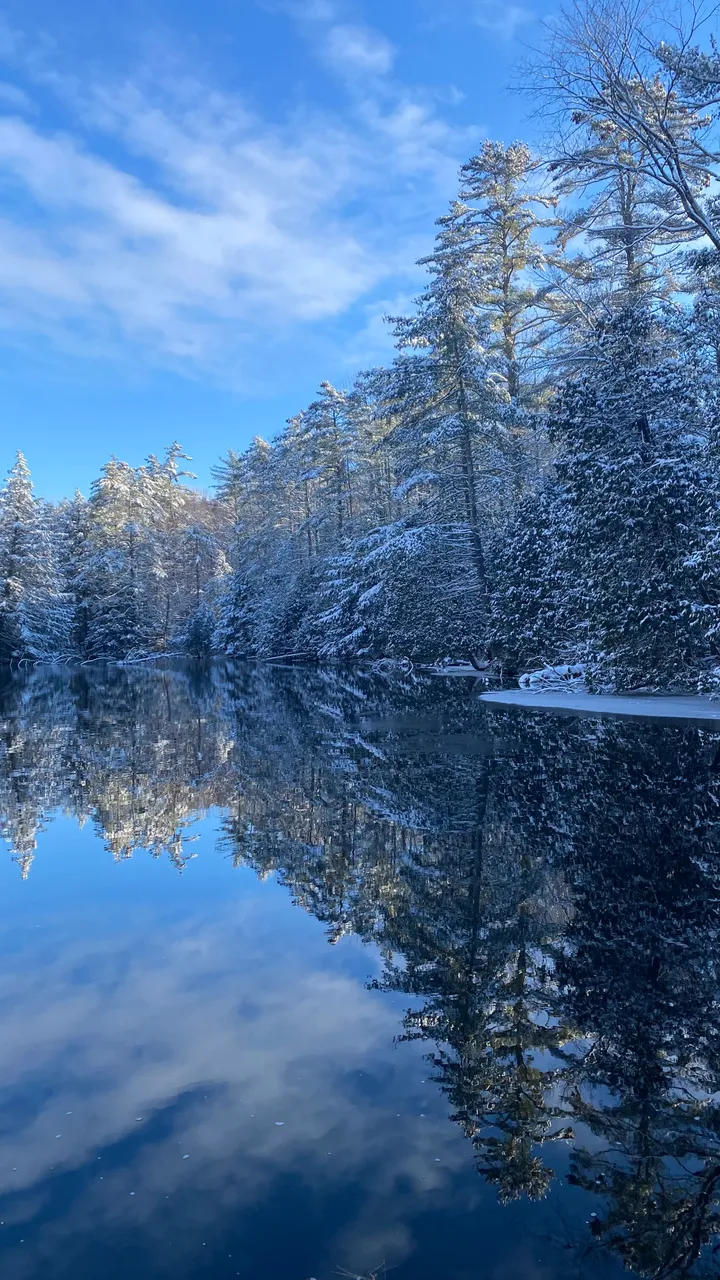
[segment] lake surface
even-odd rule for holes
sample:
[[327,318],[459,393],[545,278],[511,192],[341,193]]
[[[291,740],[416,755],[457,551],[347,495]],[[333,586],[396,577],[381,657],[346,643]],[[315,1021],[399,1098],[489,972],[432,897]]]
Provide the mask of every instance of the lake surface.
[[720,1275],[720,726],[577,717],[480,703],[477,682],[219,665],[168,670],[93,668],[0,677],[0,962],[0,1275],[3,1280],[233,1280],[303,1280],[387,1272],[397,1280],[592,1280],[631,1275],[663,1279]]

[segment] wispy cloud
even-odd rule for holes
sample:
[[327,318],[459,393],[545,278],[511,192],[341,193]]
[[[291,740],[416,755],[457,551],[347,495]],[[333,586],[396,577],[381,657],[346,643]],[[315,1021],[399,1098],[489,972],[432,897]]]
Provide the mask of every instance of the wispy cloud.
[[0,120],[0,166],[21,197],[15,223],[0,224],[0,283],[5,307],[52,322],[68,307],[71,321],[90,309],[123,331],[174,355],[203,359],[217,342],[216,326],[228,321],[281,315],[287,320],[312,319],[337,313],[373,284],[379,268],[355,235],[334,213],[333,202],[343,178],[335,152],[340,139],[316,134],[301,148],[232,113],[232,104],[215,104],[213,109],[179,118],[133,94],[134,112],[123,117],[120,99],[115,121],[115,138],[125,134],[136,152],[157,164],[163,181],[155,186],[93,153],[74,137],[42,131],[17,117]]
[[382,75],[389,73],[392,68],[395,54],[392,46],[388,40],[378,32],[370,28],[343,24],[331,26],[324,39],[324,51],[329,63],[340,69]]
[[[0,324],[7,334],[39,333],[67,348],[140,352],[145,359],[184,369],[205,368],[224,378],[237,368],[239,350],[257,341],[257,335],[336,318],[412,268],[412,256],[403,252],[451,190],[458,163],[471,144],[465,133],[448,124],[424,95],[392,80],[393,48],[378,32],[337,22],[334,6],[316,6],[312,15],[318,51],[346,74],[349,92],[341,111],[307,110],[270,124],[237,96],[200,81],[178,66],[171,76],[151,66],[133,81],[84,83],[65,77],[46,48],[40,56],[24,39],[5,40],[6,57],[22,57],[28,84],[61,98],[66,129],[49,128],[25,92],[0,86],[0,187],[5,211],[0,223]],[[350,82],[353,75],[383,79],[378,92]]]
[[0,108],[13,108],[19,111],[32,113],[34,110],[34,105],[30,97],[21,89],[17,86],[0,80]]
[[509,41],[514,38],[519,29],[533,23],[536,19],[536,15],[530,10],[522,6],[510,4],[505,5],[499,0],[480,0],[473,10],[473,20],[476,25],[494,34],[503,40]]
[[[457,1200],[456,1178],[472,1159],[421,1077],[421,1046],[396,1044],[397,1012],[343,968],[337,951],[329,968],[325,938],[301,921],[293,924],[274,889],[257,890],[246,881],[245,889],[229,887],[227,901],[150,926],[143,907],[124,913],[122,929],[101,938],[77,908],[68,927],[49,918],[43,925],[44,948],[25,949],[23,966],[0,972],[0,996],[4,1017],[0,1064],[6,1094],[22,1097],[31,1064],[38,1106],[20,1108],[5,1136],[0,1191],[7,1198],[6,1220],[29,1239],[12,1276],[29,1280],[41,1273],[48,1256],[66,1256],[88,1240],[88,1222],[104,1237],[117,1230],[140,1241],[147,1257],[162,1271],[174,1251],[185,1265],[203,1240],[215,1241],[261,1204],[282,1207],[282,1188],[290,1183],[309,1186],[321,1207],[342,1187],[353,1188],[353,1212],[317,1242],[334,1250],[330,1258],[319,1257],[323,1275],[337,1264],[367,1268],[383,1257],[397,1264],[412,1252],[414,1219],[424,1196]],[[163,1206],[177,1194],[186,1208],[175,1223],[170,1254]],[[375,1085],[371,1103],[351,1085],[359,1072]],[[375,970],[375,953],[365,951],[362,968]],[[404,1118],[397,1118],[398,1087],[402,1090]],[[283,928],[285,947],[277,951],[278,929]],[[415,1200],[397,1191],[410,1186]],[[48,946],[56,962],[45,963]]]
[[[435,0],[417,0],[423,7],[425,28],[429,31],[448,24],[480,28],[488,33],[496,43],[509,44],[521,30],[537,22],[540,15],[534,9],[515,3],[503,4],[501,0],[444,0],[440,7]],[[546,0],[541,0],[541,7],[545,6]]]
[[386,322],[386,317],[405,315],[410,313],[414,303],[415,294],[404,292],[394,297],[374,301],[363,308],[364,323],[353,335],[344,354],[344,362],[350,370],[365,369],[388,360],[392,354],[394,341],[391,329]]

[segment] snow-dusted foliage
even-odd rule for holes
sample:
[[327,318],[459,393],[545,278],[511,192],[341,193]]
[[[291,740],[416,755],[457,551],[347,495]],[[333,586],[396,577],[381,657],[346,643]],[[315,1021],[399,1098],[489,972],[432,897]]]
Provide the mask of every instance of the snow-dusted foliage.
[[398,522],[375,530],[329,563],[316,597],[316,607],[306,616],[299,637],[300,647],[325,659],[372,658],[376,656],[422,658],[434,652],[442,635],[453,651],[465,652],[472,647],[479,625],[477,592],[472,563],[466,556],[466,528]]
[[573,615],[584,629],[583,650],[592,684],[601,688],[630,688],[641,684],[665,689],[683,684],[709,660],[709,636],[718,623],[711,585],[697,558],[718,524],[718,479],[710,451],[709,427],[702,379],[691,353],[684,352],[680,335],[642,300],[626,308],[598,329],[592,348],[592,371],[583,368],[562,390],[552,417],[552,432],[560,447],[556,470],[571,510],[566,536],[580,570],[565,586]]
[[0,662],[10,662],[24,658],[41,659],[68,653],[70,645],[71,609],[60,571],[61,535],[55,524],[55,513],[49,505],[41,502],[34,496],[28,467],[22,454],[18,453],[16,461],[0,494]]
[[577,658],[583,648],[584,634],[578,615],[572,608],[572,590],[579,571],[577,560],[572,557],[569,529],[571,512],[566,493],[560,488],[554,476],[527,494],[495,541],[493,549],[493,579],[488,636],[488,652],[510,672]]
[[138,469],[113,459],[104,467],[88,501],[79,494],[55,507],[34,497],[28,468],[21,453],[0,492],[0,662],[112,659],[117,660],[182,649],[196,654],[211,651],[217,598],[229,566],[225,558],[228,530],[223,508],[181,484],[180,447],[172,445],[162,463],[152,456]]

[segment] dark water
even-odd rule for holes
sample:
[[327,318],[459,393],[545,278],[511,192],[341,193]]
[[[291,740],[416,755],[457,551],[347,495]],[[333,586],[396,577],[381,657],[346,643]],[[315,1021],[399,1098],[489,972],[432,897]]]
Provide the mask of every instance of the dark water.
[[659,1279],[720,1275],[720,1011],[720,734],[709,727],[562,716],[479,704],[472,681],[400,681],[355,674],[212,667],[163,672],[113,669],[6,677],[0,689],[0,816],[8,850],[0,859],[0,1276],[5,1280],[307,1279],[386,1270],[398,1280],[541,1280],[643,1276]]

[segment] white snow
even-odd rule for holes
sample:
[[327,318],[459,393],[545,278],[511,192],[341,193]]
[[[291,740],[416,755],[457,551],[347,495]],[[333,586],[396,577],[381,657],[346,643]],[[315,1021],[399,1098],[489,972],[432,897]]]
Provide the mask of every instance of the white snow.
[[518,682],[520,689],[533,692],[555,692],[574,691],[582,693],[586,692],[585,678],[587,669],[581,664],[564,665],[546,666],[538,670],[521,675]]
[[527,707],[636,717],[712,721],[720,721],[720,701],[715,701],[703,696],[648,696],[596,695],[584,693],[535,693],[522,689],[516,689],[480,694],[481,700],[497,704]]

